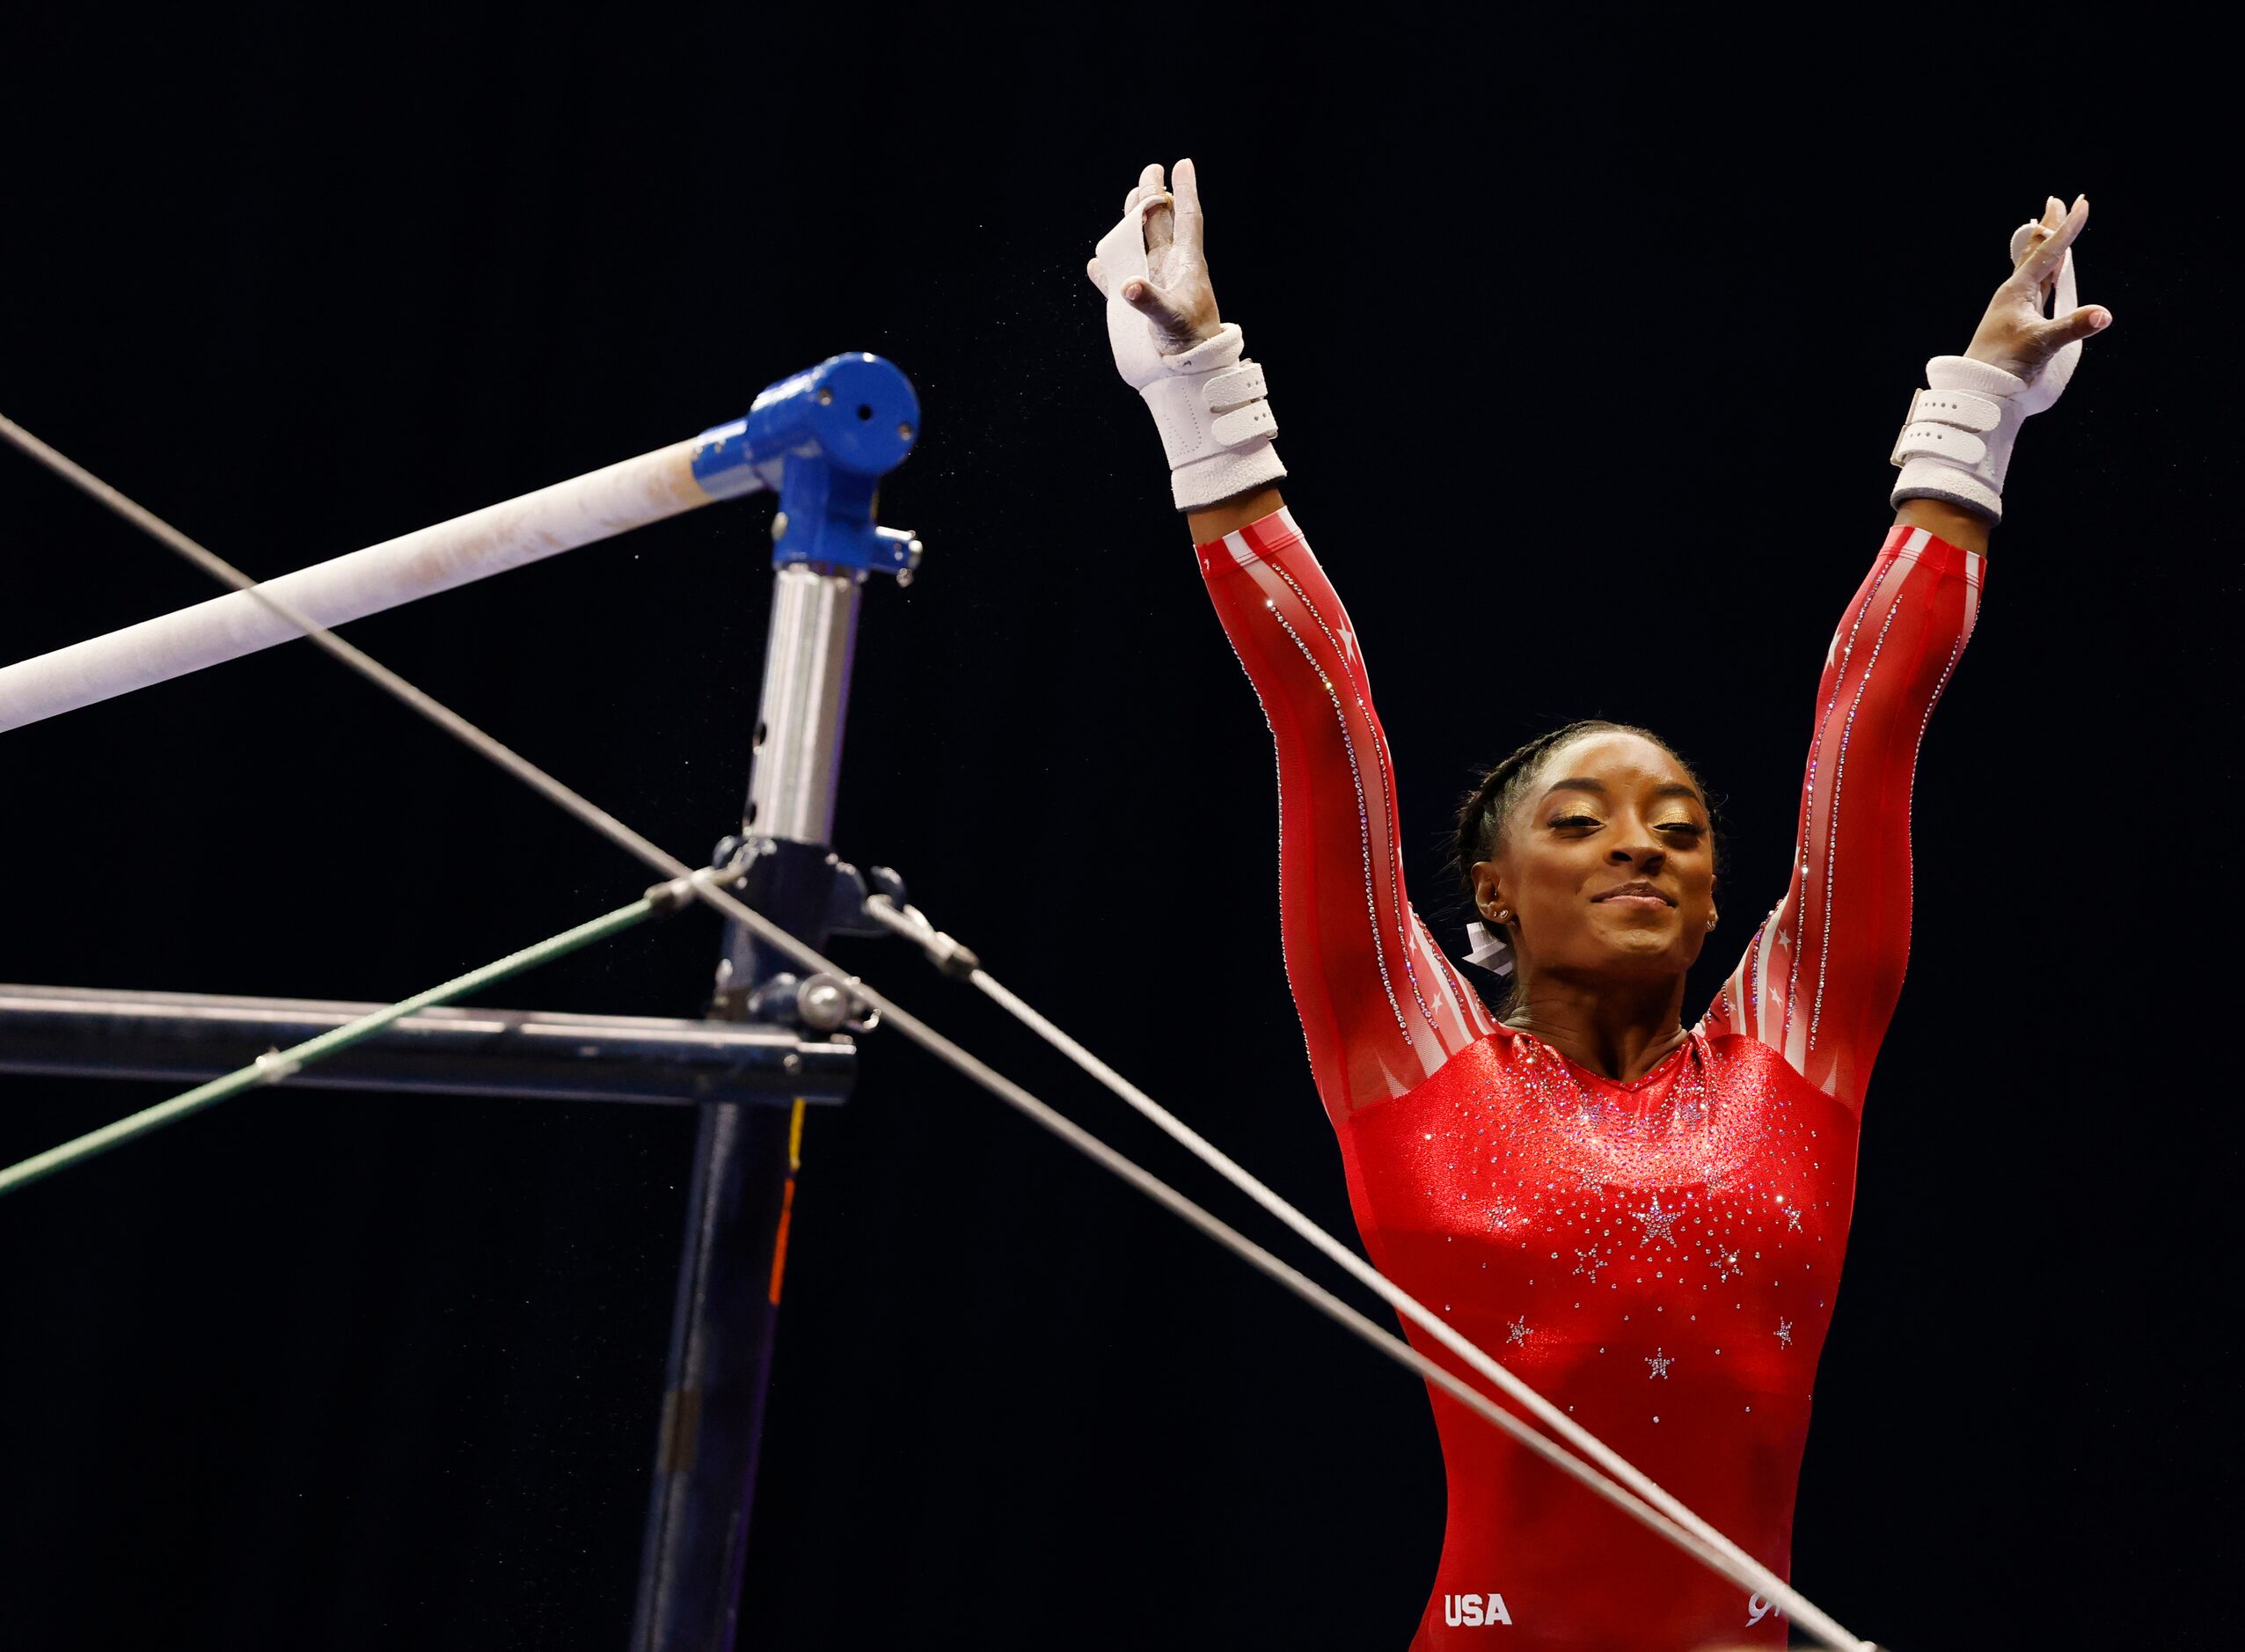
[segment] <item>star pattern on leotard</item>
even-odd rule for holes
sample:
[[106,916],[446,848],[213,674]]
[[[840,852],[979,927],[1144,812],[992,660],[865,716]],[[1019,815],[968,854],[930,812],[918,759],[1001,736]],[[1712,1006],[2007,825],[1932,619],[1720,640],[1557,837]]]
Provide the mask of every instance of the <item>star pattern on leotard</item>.
[[1671,1246],[1678,1246],[1678,1242],[1671,1232],[1672,1226],[1681,1213],[1678,1211],[1663,1211],[1656,1195],[1649,1211],[1627,1213],[1635,1220],[1645,1224],[1642,1238],[1648,1245],[1656,1238],[1667,1240]]
[[1675,1363],[1675,1356],[1664,1356],[1657,1347],[1654,1356],[1646,1356],[1646,1362],[1649,1367],[1649,1380],[1656,1378],[1667,1380],[1669,1366]]
[[1791,1321],[1781,1319],[1774,1334],[1779,1337],[1783,1347],[1789,1349],[1793,1346],[1793,1334]]
[[1525,1343],[1531,1333],[1523,1315],[1511,1323],[1509,1328],[1508,1345]]
[[1802,1217],[1798,1208],[1789,1208],[1787,1212],[1788,1232],[1798,1232],[1801,1229]]
[[1595,1249],[1586,1250],[1578,1249],[1574,1253],[1577,1260],[1575,1268],[1571,1270],[1574,1275],[1588,1275],[1592,1284],[1596,1283],[1598,1270],[1611,1263],[1598,1257]]
[[1739,1252],[1735,1249],[1726,1252],[1720,1251],[1711,1259],[1711,1264],[1716,1268],[1719,1279],[1743,1276],[1744,1270],[1739,1260]]

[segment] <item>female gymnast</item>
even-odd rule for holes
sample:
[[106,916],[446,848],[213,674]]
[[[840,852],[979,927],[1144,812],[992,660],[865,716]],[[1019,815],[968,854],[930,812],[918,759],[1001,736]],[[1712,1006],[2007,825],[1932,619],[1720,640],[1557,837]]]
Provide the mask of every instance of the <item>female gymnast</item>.
[[[1388,755],[1354,628],[1274,484],[1283,477],[1261,372],[1218,313],[1203,253],[1203,219],[1192,163],[1178,162],[1172,193],[1149,165],[1092,262],[1119,369],[1153,407],[1210,596],[1263,705],[1277,748],[1283,953],[1317,1086],[1340,1144],[1353,1211],[1371,1261],[1779,1575],[1789,1576],[1790,1528],[1812,1393],[1851,1218],[1860,1108],[1903,979],[1911,917],[1908,807],[1919,740],[1972,629],[2011,443],[2021,419],[2054,402],[2103,308],[2074,308],[2070,254],[2088,208],[2054,199],[2013,238],[2014,264],[1963,357],[1934,357],[1895,450],[1897,516],[1833,635],[1817,691],[1789,886],[1699,1022],[1681,1023],[1686,974],[1719,921],[1714,834],[1704,787],[1658,735],[1616,722],[1578,721],[1534,738],[1490,771],[1459,811],[1456,857],[1474,909],[1471,961],[1498,971],[1504,990],[1486,1005],[1407,903]],[[1784,1646],[1784,1618],[1521,1451],[1443,1393],[1430,1391],[1450,1488],[1445,1539],[1414,1648]],[[1422,1353],[1466,1373],[1430,1337],[1405,1327]]]

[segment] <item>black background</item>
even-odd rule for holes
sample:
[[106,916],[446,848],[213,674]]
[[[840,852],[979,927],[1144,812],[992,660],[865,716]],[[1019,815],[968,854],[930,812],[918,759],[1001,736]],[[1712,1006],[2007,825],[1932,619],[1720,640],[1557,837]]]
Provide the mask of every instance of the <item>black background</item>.
[[[1800,1494],[1794,1578],[1839,1619],[1897,1648],[2212,1645],[2227,1519],[2205,1509],[2233,1451],[2234,1033],[2236,545],[2215,502],[2234,450],[2234,176],[2224,93],[2167,41],[2029,14],[1978,35],[1936,13],[1809,38],[1622,11],[1536,37],[1391,8],[1323,34],[1266,16],[1049,14],[1006,33],[723,11],[581,17],[472,7],[7,26],[0,408],[253,572],[274,574],[669,442],[737,414],[760,385],[842,347],[881,351],[915,378],[926,437],[883,501],[930,546],[921,581],[867,594],[837,834],[845,854],[899,865],[940,924],[1325,1223],[1353,1231],[1279,968],[1269,738],[1203,598],[1144,413],[1115,380],[1082,261],[1144,161],[1198,158],[1218,294],[1271,375],[1292,504],[1352,607],[1395,755],[1419,906],[1454,940],[1442,827],[1475,768],[1559,720],[1607,714],[1666,733],[1724,800],[1732,943],[1778,898],[1822,652],[1888,521],[1886,451],[1927,355],[1962,348],[2003,266],[2005,238],[2050,193],[2092,195],[2081,296],[2115,311],[2062,405],[2022,435],[1978,631],[1921,750],[1912,973],[1868,1106],[1856,1221]],[[0,1206],[0,1639],[22,1647],[618,1648],[627,1633],[692,1122],[669,1110],[264,1093],[28,1191]],[[1400,1647],[1426,1598],[1442,1527],[1443,1475],[1421,1387],[910,1048],[874,1038],[856,1100],[811,1122],[746,1593],[744,1646]],[[0,741],[0,980],[373,999],[398,997],[630,898],[643,870],[301,645],[77,713]],[[764,625],[766,506],[719,507],[352,627],[362,645],[685,857],[738,819]],[[19,659],[208,596],[202,576],[18,458],[0,453],[0,659]],[[850,963],[1227,1214],[1240,1201],[910,954],[858,942]],[[697,1013],[717,931],[696,913],[514,983],[498,1002],[620,1012]],[[152,1086],[0,1077],[0,1160],[157,1100]],[[1712,947],[1687,1016],[1734,958]]]

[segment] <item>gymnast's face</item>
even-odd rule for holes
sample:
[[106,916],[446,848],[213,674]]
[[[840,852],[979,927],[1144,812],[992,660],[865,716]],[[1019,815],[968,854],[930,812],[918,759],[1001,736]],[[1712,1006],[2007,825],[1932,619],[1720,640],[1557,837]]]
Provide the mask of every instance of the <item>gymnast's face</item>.
[[[1508,817],[1498,857],[1474,867],[1476,898],[1486,920],[1506,910],[1522,983],[1537,976],[1571,978],[1583,984],[1680,976],[1697,957],[1715,915],[1713,835],[1708,808],[1686,769],[1662,747],[1636,735],[1599,730],[1554,749]],[[1615,893],[1641,884],[1643,893]]]

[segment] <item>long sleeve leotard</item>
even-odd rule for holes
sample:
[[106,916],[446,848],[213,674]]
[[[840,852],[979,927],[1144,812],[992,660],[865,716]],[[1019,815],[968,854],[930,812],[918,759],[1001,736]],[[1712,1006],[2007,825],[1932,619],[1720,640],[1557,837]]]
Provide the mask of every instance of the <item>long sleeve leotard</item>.
[[[1279,757],[1283,952],[1316,1085],[1339,1139],[1354,1214],[1372,1262],[1775,1571],[1789,1578],[1790,1528],[1817,1362],[1830,1320],[1852,1211],[1859,1109],[1904,974],[1910,925],[1909,802],[1918,743],[1975,621],[1984,559],[1917,529],[1893,529],[1839,621],[1817,691],[1789,885],[1686,1042],[1633,1084],[1600,1077],[1533,1036],[1500,1025],[1428,934],[1406,898],[1388,752],[1353,627],[1291,515],[1283,509],[1197,549],[1209,594],[1264,707]],[[1445,1540],[1414,1648],[1584,1648],[1664,1652],[1711,1644],[1785,1645],[1783,1619],[1531,1456],[1443,1393],[1430,1391],[1449,1484]],[[1466,1374],[1430,1337],[1406,1327],[1422,1352]]]

